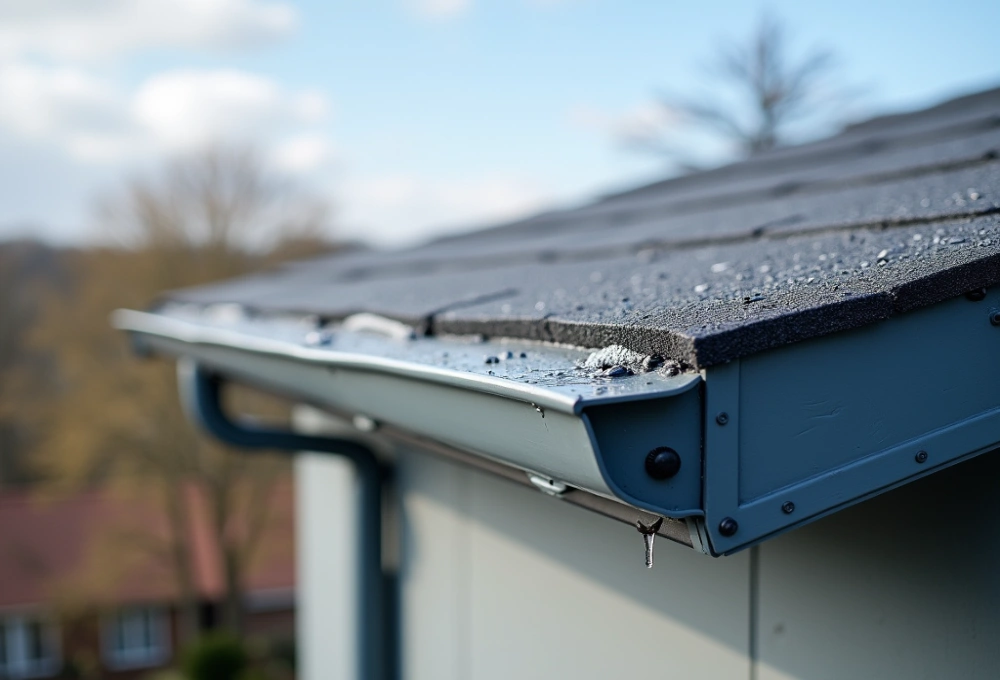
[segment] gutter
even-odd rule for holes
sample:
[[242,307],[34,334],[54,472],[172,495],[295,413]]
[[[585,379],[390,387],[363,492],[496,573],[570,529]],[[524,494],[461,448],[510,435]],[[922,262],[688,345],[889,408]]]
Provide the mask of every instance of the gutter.
[[[614,377],[587,367],[590,350],[522,340],[373,333],[368,325],[318,326],[315,316],[257,315],[231,305],[169,305],[153,313],[119,311],[112,320],[147,350],[190,359],[211,372],[369,423],[393,437],[438,452],[615,518],[658,530],[658,534],[713,556],[735,553],[896,487],[1000,446],[1000,402],[993,387],[1000,383],[1000,362],[995,360],[1000,333],[1000,287],[956,297],[864,326],[788,344],[697,372],[621,370]],[[960,344],[942,365],[929,364],[927,359]]]

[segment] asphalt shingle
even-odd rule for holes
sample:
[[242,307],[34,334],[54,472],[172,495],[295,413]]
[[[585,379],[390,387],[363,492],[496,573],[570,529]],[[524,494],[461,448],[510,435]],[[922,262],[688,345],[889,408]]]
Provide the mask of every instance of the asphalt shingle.
[[1000,90],[993,90],[919,112],[876,119],[850,128],[828,140],[773,152],[728,167],[662,182],[607,197],[577,209],[556,211],[402,252],[356,254],[308,261],[246,279],[170,294],[172,300],[200,303],[238,303],[258,311],[312,313],[335,320],[357,312],[375,313],[413,324],[425,333],[470,333],[538,339],[595,347],[617,344],[703,367],[788,343],[869,323],[1000,281]]

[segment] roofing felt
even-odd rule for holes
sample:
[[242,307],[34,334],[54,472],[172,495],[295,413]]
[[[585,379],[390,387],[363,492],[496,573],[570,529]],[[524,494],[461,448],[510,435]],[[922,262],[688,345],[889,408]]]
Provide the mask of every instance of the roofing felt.
[[423,332],[515,337],[598,347],[614,344],[704,367],[796,341],[862,325],[1000,282],[1000,88],[954,100],[919,112],[886,116],[855,125],[828,139],[760,154],[746,161],[606,196],[581,207],[553,211],[404,251],[352,253],[297,263],[244,279],[172,293],[170,300],[205,304],[234,302],[262,313],[307,313],[334,320],[365,311],[412,324]]

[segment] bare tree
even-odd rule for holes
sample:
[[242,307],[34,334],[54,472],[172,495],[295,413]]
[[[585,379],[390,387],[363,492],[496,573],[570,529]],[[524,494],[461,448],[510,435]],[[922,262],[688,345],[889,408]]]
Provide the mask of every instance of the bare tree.
[[[143,308],[165,290],[244,273],[275,260],[271,254],[300,255],[321,248],[326,206],[268,170],[252,150],[216,148],[169,163],[153,175],[134,177],[101,204],[101,216],[123,247],[78,252],[72,264],[75,277],[72,296],[53,296],[43,308],[33,338],[37,348],[54,356],[60,375],[60,390],[40,403],[33,416],[46,424],[40,453],[50,479],[68,488],[110,484],[123,492],[158,501],[170,531],[131,543],[172,568],[181,601],[181,635],[186,641],[197,634],[198,598],[194,560],[193,511],[207,516],[214,563],[220,565],[225,590],[221,621],[237,635],[242,631],[244,589],[273,505],[269,500],[288,465],[279,459],[239,454],[202,437],[187,424],[179,408],[173,372],[167,362],[138,362],[130,356],[123,337],[108,326],[108,314],[116,307]],[[253,412],[282,417],[279,405],[243,391],[232,396]]]
[[121,190],[98,203],[100,223],[117,241],[130,248],[189,249],[234,253],[267,249],[291,240],[322,239],[322,230],[330,216],[328,203],[303,191],[288,178],[271,171],[253,147],[216,146],[168,162],[153,175],[136,175],[129,179]]
[[[789,126],[806,118],[829,110],[831,99],[843,99],[844,93],[833,94],[825,85],[834,65],[833,53],[828,50],[814,50],[795,60],[789,54],[784,27],[775,16],[766,13],[745,42],[721,46],[708,69],[708,74],[718,86],[715,95],[698,98],[663,97],[661,103],[674,119],[701,128],[733,145],[741,155],[750,155],[773,148],[785,142]],[[659,128],[648,127],[633,132],[625,141],[629,146],[684,161],[684,148],[669,144]]]

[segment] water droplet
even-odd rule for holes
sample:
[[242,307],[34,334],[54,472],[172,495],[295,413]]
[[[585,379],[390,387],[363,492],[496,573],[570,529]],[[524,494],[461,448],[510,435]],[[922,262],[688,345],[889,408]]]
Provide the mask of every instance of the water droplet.
[[333,334],[328,331],[311,331],[305,335],[304,343],[309,346],[327,346],[333,343]]
[[632,370],[620,365],[615,365],[603,371],[601,375],[612,378],[624,377],[633,374]]
[[926,198],[925,198],[920,201],[920,206],[925,208],[929,207],[931,203],[930,199]]
[[716,263],[711,266],[711,271],[714,273],[720,273],[726,271],[729,267],[729,262],[722,262],[720,263]]
[[699,284],[694,287],[694,292],[697,293],[704,293],[709,288],[708,284]]

